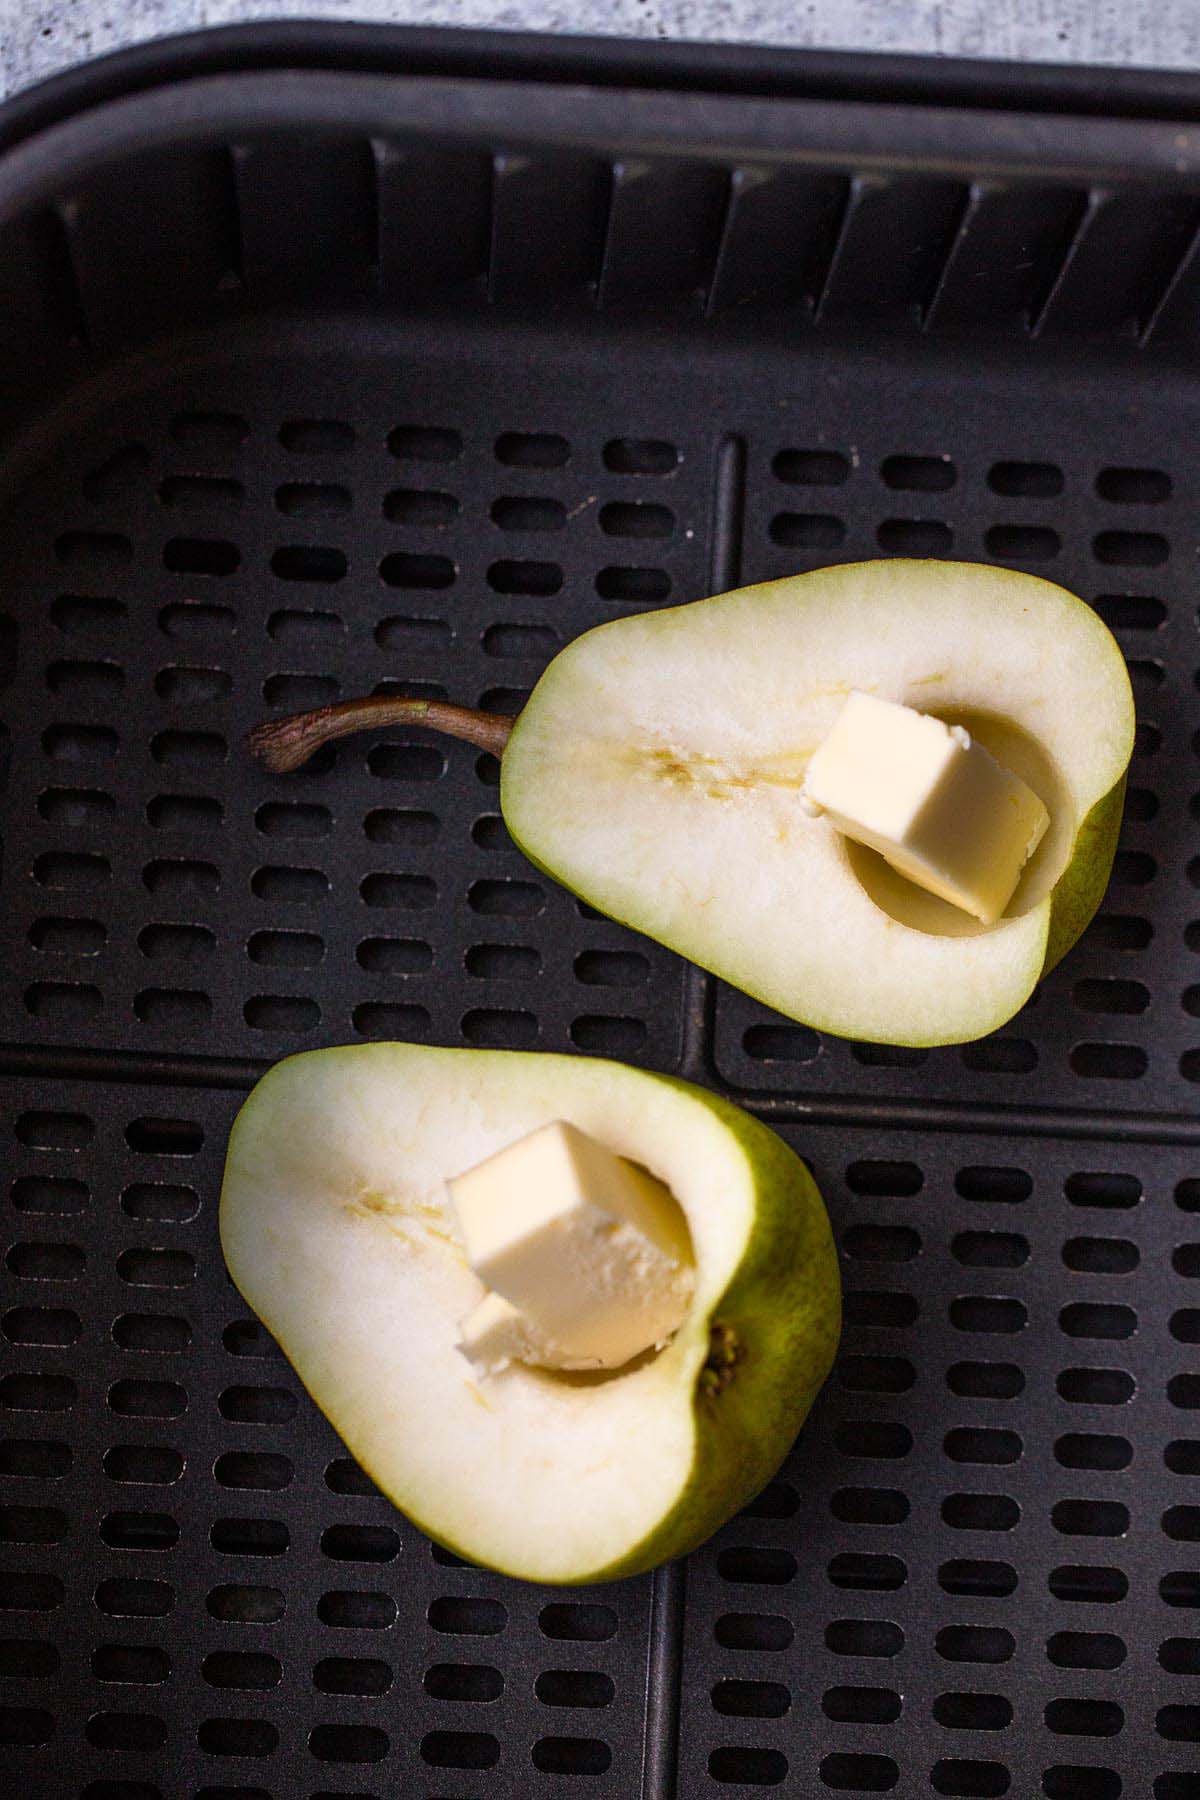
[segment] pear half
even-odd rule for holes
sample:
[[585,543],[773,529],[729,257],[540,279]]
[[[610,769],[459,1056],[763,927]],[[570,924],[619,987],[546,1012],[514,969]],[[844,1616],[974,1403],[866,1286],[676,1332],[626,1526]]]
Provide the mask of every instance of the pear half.
[[[590,1058],[378,1044],[304,1053],[277,1064],[251,1092],[231,1131],[220,1209],[220,1237],[233,1281],[282,1346],[306,1388],[383,1491],[436,1539],[473,1561],[540,1582],[593,1582],[643,1570],[693,1548],[765,1484],[786,1454],[833,1360],[841,1313],[836,1259],[824,1205],[803,1164],[774,1133],[725,1101],[674,1079]],[[553,1119],[568,1120],[667,1183],[685,1212],[696,1262],[695,1297],[689,1316],[665,1348],[610,1374],[567,1377],[517,1365],[480,1380],[456,1347],[457,1325],[485,1291],[465,1261],[445,1180]]]
[[[1115,850],[1135,723],[1130,683],[1119,647],[1097,615],[1070,592],[1035,577],[980,565],[897,559],[836,567],[602,625],[569,645],[545,671],[503,751],[501,805],[511,833],[531,860],[600,909],[658,940],[793,1018],[852,1038],[921,1046],[975,1039],[1005,1023],[1081,933],[1103,896]],[[961,723],[1044,800],[1052,821],[1001,922],[989,927],[911,885],[873,853],[844,839],[827,819],[807,816],[800,794],[807,763],[853,688]]]

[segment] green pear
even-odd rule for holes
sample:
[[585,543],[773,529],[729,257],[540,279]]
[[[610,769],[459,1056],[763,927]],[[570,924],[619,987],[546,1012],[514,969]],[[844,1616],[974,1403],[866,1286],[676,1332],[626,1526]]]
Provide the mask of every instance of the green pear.
[[[537,1582],[591,1582],[643,1571],[695,1547],[757,1492],[780,1465],[832,1363],[841,1318],[837,1263],[824,1205],[803,1163],[773,1132],[724,1100],[675,1079],[596,1059],[380,1043],[299,1054],[273,1067],[245,1102],[231,1133],[220,1205],[220,1236],[232,1280],[284,1349],[308,1391],[382,1490],[432,1536],[470,1560]],[[665,1347],[610,1373],[566,1375],[517,1364],[482,1378],[457,1348],[458,1324],[485,1292],[466,1260],[445,1181],[555,1118],[569,1121],[667,1183],[684,1212],[696,1264],[689,1315]]]
[[[920,1046],[973,1040],[1006,1023],[1083,931],[1102,898],[1115,851],[1135,724],[1130,684],[1120,648],[1095,612],[1065,589],[1029,575],[981,565],[901,559],[835,567],[690,604],[611,621],[575,640],[550,664],[516,722],[427,702],[374,699],[262,726],[251,744],[274,768],[295,767],[326,737],[399,717],[451,730],[501,754],[501,807],[512,836],[534,863],[594,906],[663,943],[796,1020],[852,1038]],[[962,724],[1047,805],[1051,822],[999,923],[986,926],[908,882],[878,856],[807,811],[800,795],[808,762],[853,688]]]

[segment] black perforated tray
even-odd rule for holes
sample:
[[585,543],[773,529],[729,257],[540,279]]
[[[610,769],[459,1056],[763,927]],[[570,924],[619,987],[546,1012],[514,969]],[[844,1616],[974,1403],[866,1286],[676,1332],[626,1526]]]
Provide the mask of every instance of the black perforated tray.
[[[0,113],[0,790],[0,1046],[6,1219],[0,1333],[0,1773],[30,1800],[499,1800],[872,1794],[1190,1800],[1200,1791],[1200,1299],[1199,1034],[1196,559],[1200,181],[1194,81],[317,28],[220,33],[98,64]],[[686,1566],[592,1592],[521,1587],[431,1550],[353,1467],[223,1275],[214,1218],[226,1129],[249,1083],[278,1054],[357,1036],[604,1052],[708,1082],[780,1126],[821,1180],[844,1254],[848,1326],[838,1367],[781,1479]],[[991,559],[1054,576],[1098,606],[1129,654],[1141,727],[1113,888],[1086,939],[1003,1034],[967,1049],[904,1053],[828,1040],[780,1019],[576,902],[526,865],[503,831],[493,760],[411,730],[346,743],[296,779],[270,780],[240,749],[258,716],[386,684],[512,711],[558,646],[598,620],[810,566],[887,552]]]

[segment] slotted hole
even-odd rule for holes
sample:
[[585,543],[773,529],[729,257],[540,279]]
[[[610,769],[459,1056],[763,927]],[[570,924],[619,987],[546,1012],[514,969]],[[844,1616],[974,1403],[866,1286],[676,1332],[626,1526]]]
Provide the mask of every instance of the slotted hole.
[[714,1626],[715,1641],[723,1648],[734,1650],[749,1650],[766,1653],[777,1653],[789,1648],[794,1638],[794,1627],[790,1621],[778,1615],[751,1613],[729,1613],[718,1618]]
[[47,728],[42,737],[42,746],[48,756],[54,760],[65,763],[90,766],[97,761],[110,759],[117,754],[120,741],[118,733],[109,726],[74,724],[59,724]]
[[216,1519],[210,1528],[209,1537],[213,1549],[221,1553],[236,1556],[270,1557],[282,1555],[288,1550],[290,1543],[289,1527],[281,1520],[241,1517]]
[[100,1524],[100,1536],[103,1542],[113,1548],[157,1552],[169,1551],[177,1545],[180,1535],[180,1525],[170,1514],[150,1510],[116,1510],[105,1515]]
[[997,1730],[1006,1728],[1012,1722],[1013,1712],[1011,1702],[1001,1695],[981,1692],[949,1692],[938,1695],[933,1704],[933,1716],[938,1723],[949,1729],[964,1730]]
[[310,1031],[320,1023],[321,1009],[315,1001],[298,996],[254,995],[243,1004],[243,1015],[247,1024],[251,1029],[269,1032],[285,1033]]
[[937,1654],[947,1661],[984,1664],[998,1664],[1010,1660],[1015,1652],[1016,1644],[1012,1633],[1001,1627],[970,1625],[952,1625],[943,1627],[938,1631],[935,1643]]
[[916,1377],[914,1366],[907,1358],[878,1356],[846,1355],[841,1358],[837,1366],[837,1373],[842,1386],[852,1391],[879,1393],[900,1393],[908,1391],[914,1384]]
[[629,1057],[641,1052],[647,1040],[648,1034],[646,1025],[639,1019],[601,1015],[585,1015],[573,1019],[570,1028],[570,1039],[580,1048],[591,1053],[616,1057]]
[[118,1316],[111,1327],[113,1340],[123,1349],[142,1354],[175,1354],[187,1348],[193,1338],[191,1324],[184,1318],[166,1314],[126,1313]]
[[[313,1683],[319,1692],[335,1694],[376,1697],[390,1690],[393,1679],[391,1667],[381,1659],[332,1656],[319,1660],[313,1671]],[[430,1686],[430,1678],[437,1672],[431,1669],[425,1677],[426,1690],[435,1694],[436,1689]],[[446,1693],[445,1698],[470,1698],[467,1694]],[[458,1669],[458,1665],[440,1665],[444,1668]]]
[[1068,1239],[1062,1247],[1062,1260],[1067,1267],[1078,1272],[1104,1274],[1122,1274],[1134,1271],[1140,1260],[1140,1251],[1131,1240],[1082,1236]]
[[783,511],[776,514],[770,522],[769,535],[772,542],[780,547],[809,551],[835,549],[844,542],[846,535],[846,523],[837,515]]
[[352,1458],[335,1458],[327,1465],[324,1478],[327,1487],[334,1493],[374,1498],[380,1498],[380,1492],[366,1472]]
[[[441,591],[453,586],[457,574],[456,564],[450,557],[435,554],[397,551],[387,554],[379,563],[379,573],[385,584],[395,589]],[[510,589],[505,591],[540,591],[521,589]]]
[[19,1211],[48,1215],[70,1215],[86,1210],[91,1197],[86,1183],[70,1178],[51,1176],[19,1177],[12,1185],[10,1196],[14,1208]]
[[1108,1079],[1131,1080],[1140,1078],[1146,1071],[1149,1059],[1146,1052],[1138,1046],[1103,1042],[1077,1044],[1069,1055],[1070,1066],[1075,1073],[1088,1079]]
[[991,1037],[963,1046],[961,1054],[964,1065],[971,1071],[1003,1075],[1029,1074],[1037,1067],[1038,1053],[1034,1044],[1026,1039]]
[[1101,1368],[1069,1368],[1060,1372],[1057,1378],[1057,1389],[1062,1398],[1071,1402],[1086,1404],[1118,1405],[1127,1403],[1133,1397],[1136,1385],[1133,1377],[1124,1370]]
[[777,479],[788,484],[810,486],[841,486],[849,479],[851,468],[849,460],[842,454],[827,450],[784,449],[776,454],[772,463],[772,470]]
[[256,870],[251,879],[251,890],[255,897],[274,903],[291,904],[309,904],[324,897],[331,890],[328,876],[321,869],[287,866],[263,866]]
[[981,1427],[958,1427],[948,1432],[944,1439],[944,1450],[948,1457],[954,1462],[994,1465],[1007,1465],[1018,1461],[1023,1452],[1023,1441],[1017,1432]]
[[1139,567],[1159,567],[1168,560],[1170,553],[1169,541],[1159,533],[1122,530],[1107,530],[1097,534],[1093,540],[1093,553],[1097,561],[1107,565]]
[[[561,1707],[578,1707],[597,1709],[610,1705],[615,1695],[615,1685],[609,1676],[599,1671],[575,1670],[549,1670],[539,1675],[535,1683],[535,1695],[543,1704]],[[494,1694],[490,1693],[485,1697],[492,1698]]]
[[832,1622],[825,1628],[825,1647],[835,1654],[850,1656],[891,1657],[900,1653],[904,1646],[905,1636],[901,1627],[889,1621],[845,1619]]
[[958,1262],[968,1267],[1021,1268],[1029,1258],[1029,1241],[1021,1234],[990,1231],[969,1231],[956,1234],[952,1242],[952,1253]]
[[1064,1535],[1112,1537],[1124,1536],[1129,1526],[1129,1511],[1122,1503],[1090,1500],[1061,1500],[1055,1503],[1051,1516],[1054,1527]]
[[1085,1172],[1074,1174],[1067,1178],[1063,1189],[1072,1205],[1124,1210],[1137,1206],[1142,1199],[1142,1187],[1139,1178],[1125,1174],[1104,1172]]
[[257,1452],[227,1452],[218,1458],[214,1466],[214,1475],[219,1485],[227,1488],[274,1491],[286,1488],[293,1478],[293,1464],[288,1456]]
[[877,528],[876,537],[879,547],[889,554],[927,558],[947,555],[953,546],[953,530],[944,522],[935,520],[894,518],[882,522]]
[[492,1768],[499,1762],[501,1753],[500,1741],[490,1733],[449,1730],[429,1731],[421,1741],[420,1754],[426,1763],[433,1767],[479,1770]]
[[71,1377],[45,1372],[18,1372],[0,1378],[0,1406],[17,1411],[58,1412],[69,1410],[78,1398],[78,1387]]
[[1056,1667],[1110,1670],[1120,1666],[1124,1662],[1127,1652],[1123,1640],[1115,1634],[1066,1630],[1054,1634],[1047,1640],[1047,1657]]
[[332,1560],[387,1563],[395,1559],[401,1548],[399,1535],[388,1526],[347,1525],[330,1526],[322,1535],[320,1542],[321,1553]]
[[1062,493],[1064,486],[1062,469],[1048,462],[1003,461],[993,464],[989,471],[988,484],[993,491],[1004,496],[1026,498],[1053,498]]
[[941,1515],[946,1524],[955,1529],[979,1531],[1007,1531],[1015,1529],[1020,1519],[1020,1509],[1016,1501],[1006,1495],[990,1493],[957,1493],[946,1496],[941,1505]]
[[901,1696],[892,1689],[860,1686],[838,1686],[827,1689],[822,1698],[822,1712],[833,1721],[860,1724],[890,1724],[901,1715]]
[[1048,1579],[1049,1589],[1054,1598],[1083,1604],[1114,1604],[1124,1599],[1128,1591],[1128,1578],[1121,1569],[1100,1565],[1072,1565],[1061,1565],[1052,1571]]
[[559,592],[563,585],[563,569],[555,562],[514,559],[502,559],[492,563],[487,570],[487,580],[490,587],[499,594],[538,597],[549,597]]
[[296,1395],[287,1389],[273,1386],[245,1385],[234,1385],[224,1389],[219,1396],[218,1404],[222,1417],[230,1421],[263,1425],[276,1425],[290,1422],[295,1416],[298,1404]]
[[43,1480],[60,1479],[69,1471],[73,1462],[73,1452],[67,1444],[57,1440],[6,1439],[0,1440],[0,1473],[6,1477]]
[[189,1185],[151,1182],[130,1184],[121,1194],[122,1210],[131,1218],[170,1223],[183,1223],[194,1217],[199,1209],[199,1196],[197,1191]]
[[957,474],[954,464],[948,456],[891,455],[883,461],[880,472],[884,484],[890,488],[901,491],[938,492],[947,491],[955,485]]
[[498,437],[495,444],[496,459],[507,466],[545,469],[561,467],[567,463],[570,453],[568,441],[558,434],[509,432]]
[[61,1666],[61,1656],[53,1644],[31,1639],[5,1639],[0,1640],[0,1679],[41,1680],[57,1674]]
[[1051,560],[1058,555],[1061,548],[1061,539],[1058,533],[1047,526],[1031,524],[1011,523],[994,525],[985,532],[984,542],[988,554],[1000,560],[1024,562],[1041,562]]
[[1162,1527],[1165,1536],[1175,1542],[1200,1542],[1200,1507],[1190,1506],[1176,1506],[1167,1509],[1163,1514]]
[[824,1757],[819,1767],[820,1778],[825,1786],[836,1791],[848,1791],[858,1794],[865,1793],[888,1792],[897,1785],[900,1775],[899,1765],[886,1755],[855,1752],[835,1752]]
[[290,545],[277,547],[269,560],[272,573],[281,580],[309,583],[332,584],[344,579],[348,571],[348,560],[344,551],[332,546],[304,545]]
[[944,1591],[955,1596],[973,1598],[1002,1598],[1014,1592],[1018,1584],[1017,1571],[1009,1564],[999,1560],[958,1558],[945,1561],[938,1570],[938,1582]]
[[279,441],[284,448],[297,453],[321,455],[346,453],[353,448],[356,438],[354,428],[345,422],[325,419],[302,418],[286,421],[279,430]]
[[1157,597],[1114,594],[1096,596],[1093,602],[1095,609],[1111,630],[1156,630],[1166,621],[1167,607]]
[[172,1611],[175,1603],[175,1589],[166,1581],[141,1577],[112,1577],[99,1582],[94,1594],[95,1604],[100,1611],[111,1617],[165,1617]]
[[121,666],[113,662],[98,659],[88,660],[62,659],[51,663],[46,670],[46,684],[51,693],[63,696],[86,707],[112,705],[125,684],[125,672]]
[[88,1719],[85,1729],[86,1740],[97,1749],[128,1753],[147,1753],[161,1749],[167,1738],[166,1722],[154,1715],[142,1713],[97,1712]]
[[596,590],[601,599],[647,605],[667,599],[671,591],[671,579],[666,570],[644,567],[610,565],[600,570],[596,578]]
[[138,937],[139,950],[151,960],[169,960],[184,963],[201,962],[214,951],[217,941],[215,933],[206,927],[195,925],[153,923],[143,928]]
[[1124,1726],[1124,1713],[1122,1708],[1114,1702],[1080,1697],[1065,1697],[1050,1701],[1045,1708],[1044,1716],[1047,1729],[1059,1734],[1099,1737],[1116,1735]]
[[115,1445],[106,1452],[103,1464],[105,1476],[114,1481],[138,1485],[165,1486],[174,1485],[182,1476],[185,1467],[183,1454],[167,1446],[153,1445]]
[[1088,1302],[1067,1304],[1060,1312],[1060,1326],[1068,1336],[1083,1338],[1108,1339],[1122,1339],[1130,1337],[1137,1330],[1137,1317],[1133,1310],[1127,1306]]
[[529,979],[540,971],[542,964],[541,953],[531,947],[495,944],[473,946],[466,952],[465,963],[468,973],[477,977],[491,979]]
[[178,413],[171,419],[170,432],[172,439],[183,447],[206,455],[225,456],[238,449],[250,434],[249,424],[241,417],[231,412],[192,410]]
[[350,490],[341,484],[333,483],[295,482],[281,485],[276,489],[275,502],[277,509],[288,516],[325,518],[345,515],[351,511],[353,502]]
[[918,1194],[925,1183],[923,1173],[915,1163],[874,1159],[860,1159],[850,1164],[846,1171],[846,1183],[851,1192],[861,1196],[907,1198]]
[[[321,1622],[333,1628],[351,1630],[382,1630],[390,1628],[395,1622],[398,1610],[395,1600],[389,1595],[379,1592],[351,1590],[335,1590],[323,1594],[318,1602],[317,1613]],[[434,1624],[432,1606],[430,1612],[430,1623]],[[435,1624],[434,1629],[443,1629]]]
[[221,1650],[206,1654],[201,1665],[202,1677],[208,1685],[221,1689],[256,1691],[267,1691],[277,1686],[282,1678],[282,1665],[276,1657],[266,1652],[253,1652]]
[[919,1308],[911,1294],[894,1294],[876,1289],[848,1289],[842,1296],[842,1314],[848,1325],[863,1325],[888,1330],[898,1330],[913,1323],[918,1316]]
[[66,634],[82,634],[100,628],[107,628],[117,625],[128,617],[128,607],[123,601],[107,596],[92,596],[64,593],[55,598],[51,606],[51,617],[55,625]]
[[252,934],[247,944],[247,953],[251,961],[264,966],[279,967],[310,967],[319,964],[325,956],[324,940],[318,934],[295,931],[262,931]]
[[1027,1308],[1020,1300],[998,1296],[975,1295],[961,1297],[951,1302],[949,1309],[950,1322],[959,1330],[982,1333],[1011,1334],[1023,1330],[1028,1322]]
[[750,1787],[778,1786],[785,1778],[788,1770],[787,1758],[779,1750],[741,1746],[727,1746],[714,1749],[709,1755],[707,1767],[710,1777],[717,1782]]
[[930,1777],[931,1785],[936,1793],[953,1796],[988,1797],[1005,1795],[1010,1789],[1011,1779],[1007,1766],[996,1760],[941,1758],[934,1764]]
[[872,1261],[902,1263],[913,1259],[919,1255],[921,1248],[921,1237],[916,1231],[908,1227],[871,1223],[851,1226],[842,1235],[842,1246],[846,1255],[853,1259]]
[[155,761],[164,766],[208,767],[224,761],[228,755],[226,739],[220,734],[208,731],[192,731],[170,730],[156,734],[151,743],[151,753]]
[[[480,1596],[443,1596],[430,1603],[427,1615],[429,1623],[434,1630],[455,1635],[496,1635],[506,1627],[508,1616],[507,1609],[502,1602]],[[542,1630],[546,1630],[544,1620],[547,1609],[542,1609]]]
[[605,467],[614,473],[654,475],[660,476],[674,473],[682,459],[676,446],[666,440],[617,438],[608,441],[604,446],[603,459]]
[[[539,1629],[550,1639],[586,1642],[605,1642],[617,1633],[618,1619],[612,1608],[601,1603],[567,1602],[552,1602],[543,1607],[538,1616]],[[498,1623],[489,1628],[495,1630],[502,1628],[503,1616]],[[429,1621],[434,1622],[432,1606]],[[499,1603],[487,1602],[494,1609]],[[504,1609],[499,1607],[500,1615],[504,1615]]]
[[164,545],[162,555],[163,565],[169,572],[217,577],[227,577],[237,570],[241,562],[241,552],[235,543],[222,539],[179,536],[168,540]]
[[[248,1624],[255,1625],[277,1622],[284,1617],[286,1605],[283,1593],[276,1587],[234,1583],[215,1586],[207,1594],[206,1609],[211,1617],[224,1623]],[[323,1616],[318,1605],[318,1616]]]
[[65,1601],[65,1587],[57,1577],[47,1574],[0,1570],[0,1610],[42,1612],[56,1610]]
[[279,1730],[267,1720],[244,1718],[219,1718],[205,1720],[200,1723],[196,1736],[199,1747],[205,1754],[215,1756],[262,1758],[272,1755],[279,1744]]
[[560,502],[551,498],[527,496],[508,496],[499,498],[492,504],[490,515],[493,523],[503,530],[523,532],[547,532],[561,530],[568,521],[567,508]]

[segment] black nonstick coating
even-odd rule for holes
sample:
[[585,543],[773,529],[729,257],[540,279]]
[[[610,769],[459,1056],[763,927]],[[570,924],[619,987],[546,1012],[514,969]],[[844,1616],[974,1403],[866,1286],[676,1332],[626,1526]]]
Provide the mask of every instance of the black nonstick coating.
[[[0,164],[0,533],[0,1043],[7,1217],[0,1322],[0,1771],[36,1800],[323,1800],[869,1794],[1187,1800],[1200,1791],[1200,1376],[1196,671],[1196,84],[945,70],[845,59],[597,51],[598,62],[545,43],[314,29],[213,37],[100,66],[10,109]],[[785,1132],[824,1187],[844,1258],[848,1327],[838,1368],[780,1479],[684,1567],[592,1591],[515,1585],[429,1547],[355,1468],[224,1276],[214,1220],[227,1125],[266,1064],[301,1047],[379,1037],[610,1054],[729,1091]],[[593,623],[809,567],[884,554],[990,560],[1060,580],[1098,608],[1128,654],[1141,721],[1117,870],[1099,919],[1022,1015],[981,1045],[919,1053],[826,1040],[755,1005],[578,902],[523,862],[500,821],[495,760],[412,729],[346,742],[295,777],[271,779],[242,750],[255,719],[383,686],[513,712],[556,649]]]

